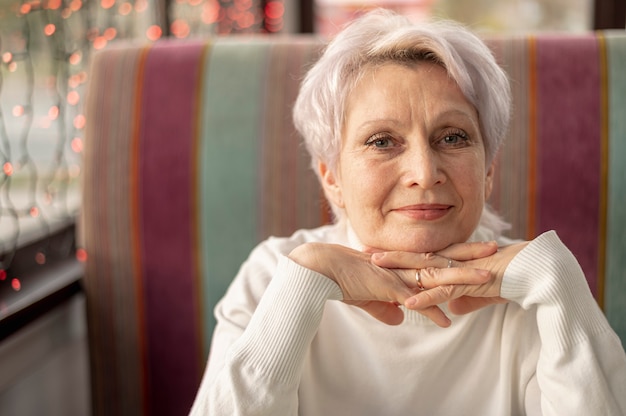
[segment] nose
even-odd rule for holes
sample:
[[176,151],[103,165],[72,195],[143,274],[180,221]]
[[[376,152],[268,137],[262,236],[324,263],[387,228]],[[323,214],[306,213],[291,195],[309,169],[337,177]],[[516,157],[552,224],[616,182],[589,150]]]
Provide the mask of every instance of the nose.
[[429,146],[417,146],[405,152],[404,159],[402,163],[404,172],[403,177],[403,181],[407,187],[418,186],[424,189],[429,189],[435,186],[445,183],[446,177],[441,165],[441,161],[439,155]]

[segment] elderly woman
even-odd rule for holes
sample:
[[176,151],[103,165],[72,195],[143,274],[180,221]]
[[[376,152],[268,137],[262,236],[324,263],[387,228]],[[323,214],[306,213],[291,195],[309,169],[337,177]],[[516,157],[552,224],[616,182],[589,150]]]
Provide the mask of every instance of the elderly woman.
[[335,38],[304,80],[294,110],[295,123],[304,138],[324,190],[338,220],[333,225],[297,232],[289,238],[271,238],[256,247],[215,310],[218,321],[206,372],[191,413],[195,415],[510,415],[626,415],[626,358],[622,346],[593,299],[578,262],[552,231],[532,241],[514,243],[501,236],[502,222],[484,205],[492,187],[495,156],[507,127],[510,102],[508,81],[483,42],[456,24],[413,25],[403,18],[380,10],[356,21]]

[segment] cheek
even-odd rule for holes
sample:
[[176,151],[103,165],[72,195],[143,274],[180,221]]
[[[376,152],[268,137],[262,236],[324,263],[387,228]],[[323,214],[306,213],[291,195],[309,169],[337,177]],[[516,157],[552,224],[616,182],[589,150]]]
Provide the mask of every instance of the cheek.
[[377,209],[381,207],[388,194],[392,177],[387,169],[378,164],[357,163],[353,163],[345,166],[342,170],[342,185],[346,206],[346,210],[350,213],[362,212],[366,209]]
[[487,184],[486,171],[483,169],[468,168],[456,173],[457,179],[458,177],[456,189],[462,196],[465,202],[475,206],[481,210],[486,197],[486,190]]

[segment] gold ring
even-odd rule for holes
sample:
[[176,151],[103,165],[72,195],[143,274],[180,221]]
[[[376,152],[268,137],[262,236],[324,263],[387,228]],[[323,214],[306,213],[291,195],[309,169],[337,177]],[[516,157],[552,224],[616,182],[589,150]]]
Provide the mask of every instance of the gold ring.
[[419,290],[425,290],[425,289],[421,282],[419,270],[417,268],[416,270],[415,277]]

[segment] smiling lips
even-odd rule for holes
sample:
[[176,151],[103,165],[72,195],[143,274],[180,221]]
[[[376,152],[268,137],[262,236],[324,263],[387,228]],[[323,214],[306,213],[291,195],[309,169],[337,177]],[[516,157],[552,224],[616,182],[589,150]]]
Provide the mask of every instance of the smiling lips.
[[393,210],[401,214],[409,217],[413,219],[431,221],[439,219],[445,216],[453,206],[444,204],[420,204],[414,205],[406,206]]

